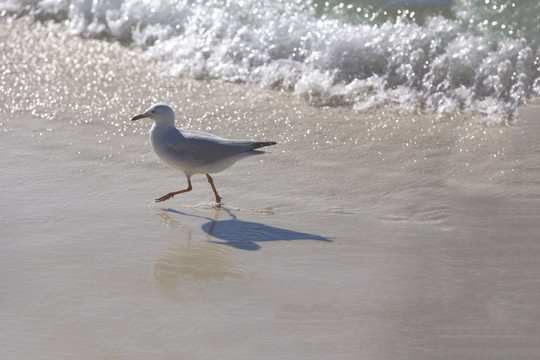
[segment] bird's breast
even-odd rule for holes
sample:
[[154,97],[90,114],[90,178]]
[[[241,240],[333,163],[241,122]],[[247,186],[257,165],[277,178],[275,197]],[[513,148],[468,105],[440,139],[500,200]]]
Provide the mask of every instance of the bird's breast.
[[187,150],[182,152],[182,142],[185,141],[179,133],[159,131],[160,129],[158,128],[151,131],[150,137],[153,150],[160,159],[167,164],[172,167],[185,171],[198,164],[192,153]]

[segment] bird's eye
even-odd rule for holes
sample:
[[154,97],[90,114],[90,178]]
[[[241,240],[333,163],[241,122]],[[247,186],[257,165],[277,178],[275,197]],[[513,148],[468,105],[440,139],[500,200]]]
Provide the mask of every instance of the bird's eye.
[[157,112],[154,110],[152,110],[151,113],[154,114]]

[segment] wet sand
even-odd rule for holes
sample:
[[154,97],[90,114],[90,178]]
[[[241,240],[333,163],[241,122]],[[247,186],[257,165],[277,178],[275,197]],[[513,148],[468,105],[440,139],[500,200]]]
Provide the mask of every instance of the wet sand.
[[[287,93],[242,85],[162,77],[158,65],[146,62],[138,52],[113,44],[64,35],[56,25],[33,24],[23,20],[0,22],[3,70],[2,77],[0,136],[0,270],[3,275],[0,296],[0,358],[33,359],[217,359],[484,359],[535,359],[540,351],[539,219],[540,105],[524,106],[520,118],[509,126],[488,127],[458,115],[442,119],[430,114],[410,114],[405,117],[383,108],[363,113],[344,108],[316,108]],[[242,161],[213,177],[225,203],[221,209],[212,204],[213,195],[204,177],[193,178],[194,191],[156,205],[152,199],[185,186],[183,175],[159,162],[151,150],[147,135],[151,123],[129,123],[129,118],[159,100],[177,108],[178,125],[231,137],[279,141],[262,157]]]

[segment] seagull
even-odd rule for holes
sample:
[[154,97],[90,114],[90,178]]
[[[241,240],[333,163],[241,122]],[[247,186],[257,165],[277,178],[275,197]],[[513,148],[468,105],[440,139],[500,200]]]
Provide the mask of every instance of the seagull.
[[209,174],[223,171],[238,161],[246,157],[265,153],[256,149],[276,144],[276,142],[260,142],[249,140],[235,140],[222,138],[208,133],[198,131],[177,129],[174,124],[175,116],[172,108],[164,104],[157,104],[152,106],[144,113],[134,116],[131,121],[148,118],[154,121],[150,131],[150,138],[153,150],[165,163],[179,170],[183,171],[187,179],[188,188],[170,193],[154,200],[158,203],[169,199],[180,193],[192,191],[191,177],[196,174],[205,174],[215,196],[216,202],[219,206],[222,200],[217,191],[212,178]]

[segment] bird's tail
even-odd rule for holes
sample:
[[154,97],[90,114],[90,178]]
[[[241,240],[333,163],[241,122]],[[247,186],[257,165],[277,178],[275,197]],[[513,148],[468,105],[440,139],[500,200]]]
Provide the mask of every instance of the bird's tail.
[[257,149],[263,147],[269,146],[277,144],[276,142],[257,142],[253,144],[253,149]]

